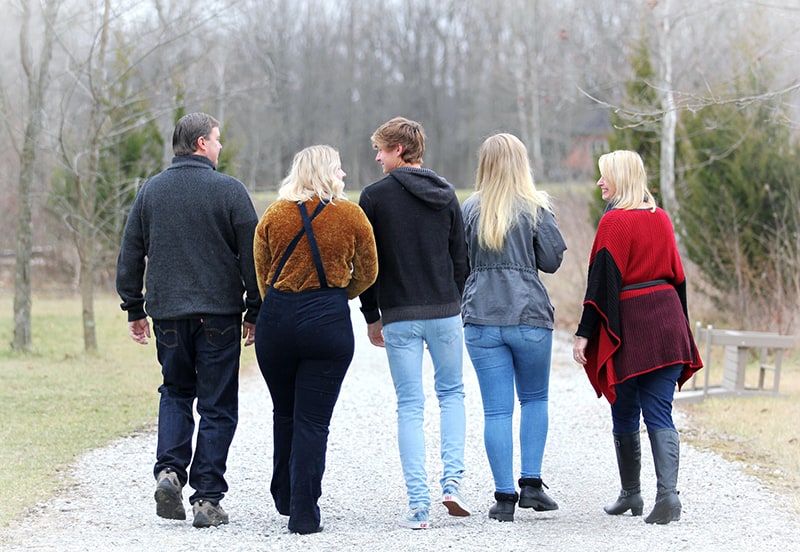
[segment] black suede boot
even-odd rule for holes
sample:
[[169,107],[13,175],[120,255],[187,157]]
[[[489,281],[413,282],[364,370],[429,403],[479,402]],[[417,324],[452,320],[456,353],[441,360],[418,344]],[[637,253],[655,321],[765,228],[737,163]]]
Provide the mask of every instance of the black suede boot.
[[556,502],[545,493],[542,487],[549,488],[542,482],[541,478],[521,478],[518,482],[520,487],[519,508],[532,508],[536,511],[547,511],[556,510],[559,508]]
[[678,432],[672,429],[664,429],[649,433],[657,479],[657,493],[656,500],[653,510],[645,519],[645,523],[667,524],[671,522],[680,520],[682,506],[676,490],[680,456]]
[[641,516],[643,511],[643,501],[641,495],[640,481],[641,457],[640,434],[636,432],[631,434],[614,434],[614,441],[621,484],[621,488],[619,496],[615,503],[603,507],[604,511],[611,515],[621,515],[630,509],[632,516]]
[[496,502],[489,510],[488,518],[500,521],[509,521],[513,523],[515,507],[519,497],[518,493],[505,493],[495,492],[494,495]]

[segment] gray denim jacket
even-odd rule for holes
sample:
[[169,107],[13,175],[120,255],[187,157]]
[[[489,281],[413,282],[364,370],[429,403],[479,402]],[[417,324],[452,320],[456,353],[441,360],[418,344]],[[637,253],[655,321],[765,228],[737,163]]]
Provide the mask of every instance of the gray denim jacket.
[[529,215],[523,215],[507,234],[503,252],[489,250],[479,247],[478,240],[479,196],[473,195],[465,201],[462,208],[471,272],[467,280],[462,300],[462,317],[465,324],[501,326],[526,325],[552,329],[554,324],[554,308],[550,301],[548,293],[539,277],[539,271],[553,273],[560,267],[566,245],[551,211],[543,210],[538,224],[535,228]]

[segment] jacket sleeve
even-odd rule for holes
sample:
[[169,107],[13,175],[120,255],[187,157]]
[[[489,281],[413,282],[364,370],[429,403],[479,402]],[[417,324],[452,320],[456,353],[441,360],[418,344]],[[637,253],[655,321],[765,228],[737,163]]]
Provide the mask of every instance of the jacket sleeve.
[[568,248],[558,227],[553,213],[547,209],[543,209],[541,218],[537,227],[534,242],[534,249],[536,257],[536,264],[538,269],[546,273],[555,273],[561,265],[563,258],[563,252]]
[[257,283],[261,297],[263,298],[269,285],[268,279],[269,271],[271,264],[271,253],[269,249],[269,244],[267,236],[268,217],[269,209],[262,216],[254,232],[253,249],[253,256]]
[[355,244],[351,279],[347,287],[348,298],[353,299],[375,282],[378,272],[377,251],[372,227],[360,207],[356,207],[353,211],[354,240]]

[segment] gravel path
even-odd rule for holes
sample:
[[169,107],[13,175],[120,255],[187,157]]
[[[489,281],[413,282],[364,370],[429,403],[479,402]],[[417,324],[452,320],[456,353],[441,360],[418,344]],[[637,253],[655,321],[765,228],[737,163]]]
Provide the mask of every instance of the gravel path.
[[[645,525],[641,517],[605,515],[601,506],[616,497],[618,485],[607,403],[595,396],[581,369],[572,362],[569,335],[558,335],[554,348],[551,384],[550,427],[543,476],[561,510],[545,513],[517,509],[514,523],[499,523],[486,518],[494,490],[482,440],[482,413],[477,381],[465,351],[465,380],[468,416],[467,473],[461,487],[474,512],[469,518],[451,518],[434,499],[429,530],[413,531],[396,526],[396,518],[405,510],[405,496],[395,437],[395,400],[384,352],[368,344],[364,322],[354,303],[352,309],[357,342],[354,362],[345,380],[332,422],[321,506],[325,531],[304,537],[287,533],[286,519],[276,513],[268,491],[271,461],[271,406],[265,384],[255,369],[243,375],[240,398],[240,423],[230,453],[227,478],[231,489],[223,503],[232,520],[228,526],[199,530],[186,522],[162,520],[155,515],[152,473],[156,434],[147,431],[117,440],[105,448],[87,453],[73,469],[75,484],[33,510],[19,524],[0,530],[0,549],[12,551],[199,550],[248,551],[286,551],[381,550],[526,551],[539,548],[556,551],[640,551],[713,550],[738,551],[797,550],[800,539],[800,516],[790,507],[788,499],[771,492],[755,478],[715,454],[694,449],[683,443],[679,484],[683,506],[683,520],[664,526]],[[441,464],[438,458],[438,416],[432,389],[432,367],[426,367],[428,397],[426,412],[431,487],[436,499]],[[643,492],[646,515],[655,495],[655,481],[647,438],[643,435]]]

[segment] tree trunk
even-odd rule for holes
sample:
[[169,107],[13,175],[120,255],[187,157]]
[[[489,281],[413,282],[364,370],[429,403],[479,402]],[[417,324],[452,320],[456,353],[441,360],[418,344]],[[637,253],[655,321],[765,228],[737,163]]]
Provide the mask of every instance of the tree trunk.
[[94,264],[90,259],[94,258],[92,243],[85,243],[81,246],[86,252],[86,260],[82,260],[80,264],[79,279],[79,285],[81,293],[82,307],[82,318],[84,342],[84,349],[88,352],[96,352],[98,348],[96,336],[94,305],[93,299],[94,295]]
[[44,100],[49,78],[49,66],[52,55],[54,36],[53,23],[60,5],[59,0],[49,0],[44,7],[45,29],[38,70],[34,66],[34,62],[30,47],[28,34],[31,23],[31,4],[29,0],[22,3],[22,24],[20,28],[20,43],[21,59],[28,89],[28,120],[25,133],[20,165],[19,194],[19,209],[17,221],[17,233],[15,267],[14,324],[14,337],[11,348],[18,352],[29,352],[32,348],[31,313],[31,286],[32,226],[32,193],[37,157],[37,150],[43,128],[43,118]]
[[664,115],[662,121],[660,168],[660,188],[664,208],[676,221],[678,217],[678,207],[675,190],[675,140],[677,120],[673,88],[671,29],[670,19],[671,15],[671,0],[663,1],[664,10],[660,36],[660,52],[662,60],[661,69],[661,105]]

